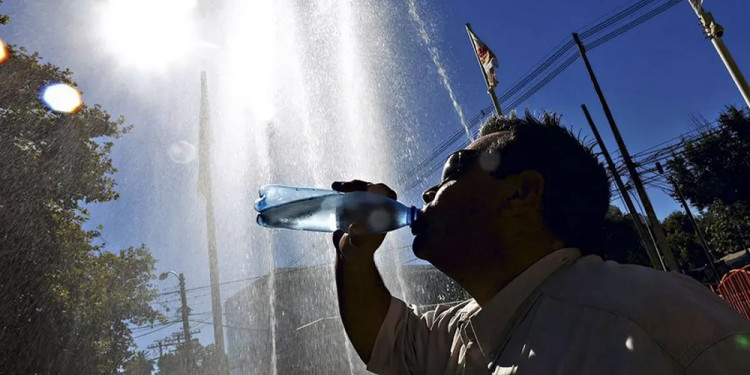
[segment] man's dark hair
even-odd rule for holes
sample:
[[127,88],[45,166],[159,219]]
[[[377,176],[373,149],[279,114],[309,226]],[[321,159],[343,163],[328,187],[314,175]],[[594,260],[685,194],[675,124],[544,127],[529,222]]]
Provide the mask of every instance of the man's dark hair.
[[560,125],[560,116],[545,112],[540,120],[527,110],[523,118],[511,117],[491,117],[480,128],[479,135],[483,136],[498,132],[505,133],[500,141],[490,147],[500,151],[501,161],[494,175],[499,178],[521,173],[526,170],[536,170],[544,177],[545,185],[542,201],[542,214],[544,222],[548,229],[563,240],[566,247],[578,247],[585,254],[600,253],[601,249],[600,235],[610,200],[610,185],[605,169],[590,147],[585,146],[572,131]]

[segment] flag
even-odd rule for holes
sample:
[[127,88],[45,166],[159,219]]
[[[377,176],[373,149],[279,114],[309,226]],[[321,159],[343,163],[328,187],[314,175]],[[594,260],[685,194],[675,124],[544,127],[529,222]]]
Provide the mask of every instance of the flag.
[[468,30],[470,36],[472,40],[475,50],[486,79],[488,88],[492,89],[496,87],[498,83],[494,70],[498,65],[497,59],[494,53],[470,30]]

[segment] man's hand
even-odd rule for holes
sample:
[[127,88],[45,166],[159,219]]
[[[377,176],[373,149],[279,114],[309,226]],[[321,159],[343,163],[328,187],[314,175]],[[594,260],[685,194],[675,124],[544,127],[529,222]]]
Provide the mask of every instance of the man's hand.
[[[361,359],[367,364],[381,326],[386,316],[390,303],[391,296],[377,270],[374,260],[374,254],[384,240],[386,234],[370,234],[365,224],[355,223],[346,232],[339,230],[333,233],[333,242],[337,252],[336,263],[336,280],[340,313],[344,327],[351,342]],[[366,191],[385,195],[396,200],[396,193],[384,184],[374,184],[358,180],[346,182],[333,182],[332,189],[342,192]]]
[[[372,257],[374,253],[380,246],[385,238],[385,234],[370,234],[366,226],[362,223],[355,223],[350,226],[346,232],[340,230],[333,233],[333,237],[334,245],[338,251],[338,257],[344,259],[355,261],[361,260],[363,258]],[[397,200],[397,194],[386,185],[381,183],[375,184],[359,180],[354,180],[346,182],[334,182],[331,187],[337,191],[342,192],[365,191],[385,195],[392,199]]]

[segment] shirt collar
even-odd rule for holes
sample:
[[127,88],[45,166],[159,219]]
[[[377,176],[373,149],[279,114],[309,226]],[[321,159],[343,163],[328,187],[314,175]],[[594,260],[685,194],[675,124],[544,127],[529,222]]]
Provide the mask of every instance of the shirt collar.
[[520,314],[524,314],[533,301],[535,293],[545,280],[561,269],[577,260],[581,255],[580,250],[573,248],[564,248],[550,253],[533,264],[514,279],[494,296],[485,306],[481,307],[473,300],[463,309],[464,317],[468,317],[470,323],[467,328],[475,336],[482,351],[488,361],[493,357],[500,344],[504,342],[508,332],[518,319]]

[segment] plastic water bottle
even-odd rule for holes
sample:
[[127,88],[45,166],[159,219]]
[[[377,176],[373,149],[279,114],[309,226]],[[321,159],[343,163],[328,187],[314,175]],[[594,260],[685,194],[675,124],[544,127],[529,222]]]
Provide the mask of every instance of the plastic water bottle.
[[383,195],[362,191],[343,193],[332,190],[274,185],[265,185],[259,191],[260,198],[255,201],[254,208],[258,212],[257,223],[264,227],[326,232],[332,232],[338,229],[347,230],[352,223],[365,224],[371,233],[382,233],[411,225],[416,219],[418,209],[412,206],[408,207]]

